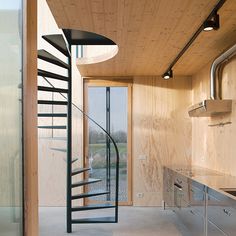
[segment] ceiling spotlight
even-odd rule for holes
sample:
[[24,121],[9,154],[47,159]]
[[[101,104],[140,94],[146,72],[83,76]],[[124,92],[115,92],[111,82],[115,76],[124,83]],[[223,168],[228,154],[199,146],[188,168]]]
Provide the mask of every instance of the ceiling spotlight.
[[205,21],[203,25],[204,29],[203,30],[205,31],[218,30],[220,26],[219,20],[219,16],[216,12],[216,14],[212,16],[213,17]]
[[167,80],[173,77],[173,72],[171,68],[170,70],[169,70],[162,75],[163,78]]

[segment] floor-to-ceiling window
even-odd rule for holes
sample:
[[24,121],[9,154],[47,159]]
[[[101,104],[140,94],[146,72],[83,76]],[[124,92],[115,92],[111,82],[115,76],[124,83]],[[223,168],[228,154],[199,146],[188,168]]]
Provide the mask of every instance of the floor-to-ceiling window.
[[22,170],[23,166],[22,159],[22,0],[6,0],[4,1],[0,1],[0,236],[19,236],[23,235],[23,216],[22,183]]

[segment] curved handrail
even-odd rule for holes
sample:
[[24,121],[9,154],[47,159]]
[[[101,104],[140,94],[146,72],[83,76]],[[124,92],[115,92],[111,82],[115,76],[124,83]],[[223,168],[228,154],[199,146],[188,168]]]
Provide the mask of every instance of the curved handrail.
[[[119,197],[118,191],[119,187],[119,153],[118,148],[116,143],[110,134],[99,124],[92,118],[88,115],[81,109],[75,104],[72,101],[72,105],[76,108],[85,116],[101,129],[104,131],[113,144],[114,145],[117,158],[116,165],[116,187],[117,185],[115,201],[116,203],[116,207],[118,206],[118,201],[119,201],[118,197]],[[48,84],[54,88],[56,87],[45,77],[43,75],[42,77]],[[67,98],[63,93],[59,92],[60,95],[67,100]],[[116,208],[116,220],[118,216],[118,209]]]

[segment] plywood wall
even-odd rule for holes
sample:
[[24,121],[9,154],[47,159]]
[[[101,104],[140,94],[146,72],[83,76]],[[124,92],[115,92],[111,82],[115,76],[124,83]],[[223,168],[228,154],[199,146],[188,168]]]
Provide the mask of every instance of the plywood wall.
[[[181,77],[166,81],[159,77],[134,77],[133,92],[133,121],[132,125],[133,131],[133,202],[134,206],[151,206],[155,205],[160,206],[162,201],[162,166],[165,164],[191,164],[191,120],[188,116],[187,109],[191,104],[191,78],[187,77]],[[142,195],[141,199],[138,195]],[[146,160],[139,160],[146,158]]]
[[[236,59],[232,59],[224,68],[223,73],[223,88],[222,97],[228,99],[233,99],[233,110],[231,114],[212,118],[192,118],[192,134],[193,132],[192,143],[193,147],[192,150],[193,164],[199,165],[220,171],[229,174],[236,175],[236,160],[235,162],[236,147],[235,143],[236,137],[236,79],[235,81],[236,73]],[[208,65],[200,71],[200,72],[193,76],[193,102],[196,103],[203,99],[210,97],[210,86],[209,82],[210,78],[210,65]],[[231,122],[233,123],[223,126],[217,126],[211,127],[208,125],[223,123],[227,122]]]

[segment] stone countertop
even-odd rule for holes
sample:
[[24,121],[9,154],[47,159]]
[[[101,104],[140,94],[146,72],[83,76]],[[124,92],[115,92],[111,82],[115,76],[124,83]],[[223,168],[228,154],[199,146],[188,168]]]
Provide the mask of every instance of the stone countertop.
[[236,176],[233,176],[229,175],[213,170],[197,166],[189,166],[191,167],[183,166],[177,166],[171,165],[173,166],[165,166],[168,168],[195,181],[200,183],[213,189],[235,200],[236,200],[236,196],[234,196],[222,190],[223,189],[229,189],[236,190]]

